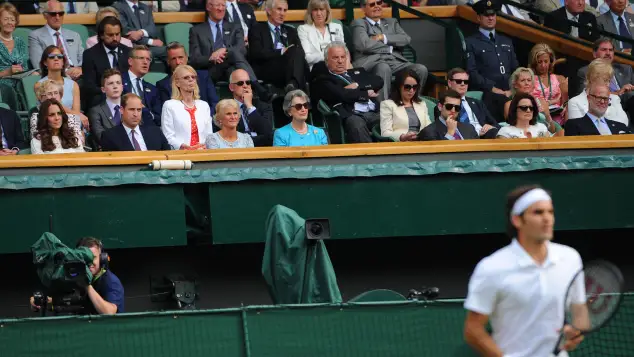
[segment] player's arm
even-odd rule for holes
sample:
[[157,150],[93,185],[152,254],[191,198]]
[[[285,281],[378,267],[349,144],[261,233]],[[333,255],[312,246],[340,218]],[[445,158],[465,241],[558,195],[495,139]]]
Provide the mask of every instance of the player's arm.
[[117,311],[117,305],[116,305],[105,300],[99,295],[92,285],[89,285],[87,289],[88,296],[98,313],[106,315],[115,314]]
[[571,310],[573,318],[572,325],[580,330],[585,331],[590,330],[591,325],[590,320],[587,304],[583,303],[581,304],[571,304]]
[[487,357],[503,357],[503,353],[486,329],[489,318],[489,316],[468,310],[464,328],[464,338],[466,342],[482,356]]

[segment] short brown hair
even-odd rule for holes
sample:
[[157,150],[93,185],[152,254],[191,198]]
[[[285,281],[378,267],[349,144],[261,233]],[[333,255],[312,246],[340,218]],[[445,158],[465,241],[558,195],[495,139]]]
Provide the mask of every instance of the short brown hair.
[[136,98],[140,100],[142,104],[142,99],[137,94],[131,93],[126,93],[128,94],[124,94],[121,98],[121,107],[124,108],[127,106],[128,101],[134,98]]
[[101,250],[103,249],[103,245],[101,241],[99,239],[92,237],[83,237],[77,242],[76,246],[77,248],[81,247],[94,248],[92,247],[98,248]]
[[107,79],[112,76],[117,75],[121,76],[121,72],[116,68],[110,68],[105,70],[102,76],[101,82],[101,86],[104,86]]
[[152,57],[149,47],[145,45],[134,45],[134,46],[130,52],[130,57],[134,57],[136,56],[136,52],[141,51],[146,51],[150,52],[150,57]]
[[[529,191],[536,189],[544,189],[539,185],[534,184],[532,185],[526,185],[518,187],[510,192],[507,196],[505,210],[507,223],[507,227],[506,231],[507,235],[511,238],[515,238],[517,235],[517,229],[513,225],[511,219],[511,212],[514,205],[520,197]],[[546,192],[550,195],[550,192]],[[520,216],[524,215],[522,213]]]
[[20,15],[17,9],[13,4],[7,2],[3,2],[5,3],[0,4],[0,16],[3,11],[4,11],[8,12],[15,17],[15,22],[16,20],[15,26],[17,27],[19,24],[19,17]]
[[460,74],[464,73],[468,74],[468,72],[462,68],[458,67],[454,68],[453,68],[448,72],[447,76],[447,80],[453,80],[453,76],[456,74]]
[[172,41],[174,42],[170,42],[166,47],[166,51],[168,51],[178,49],[185,49],[184,45],[176,41]]

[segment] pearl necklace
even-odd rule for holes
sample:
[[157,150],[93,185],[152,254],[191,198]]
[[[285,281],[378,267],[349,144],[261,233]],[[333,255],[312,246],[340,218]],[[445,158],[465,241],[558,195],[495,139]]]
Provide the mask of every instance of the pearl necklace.
[[13,37],[11,34],[11,37],[7,39],[8,38],[6,38],[1,35],[0,34],[0,39],[1,39],[6,42],[10,42],[13,41]]

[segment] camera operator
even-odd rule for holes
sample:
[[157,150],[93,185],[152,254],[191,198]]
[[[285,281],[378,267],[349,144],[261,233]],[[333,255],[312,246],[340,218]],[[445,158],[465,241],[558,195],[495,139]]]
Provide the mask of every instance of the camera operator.
[[[101,258],[103,246],[100,240],[92,237],[86,237],[79,240],[76,247],[88,247],[93,254],[94,258],[92,264],[88,267],[93,276],[92,282],[86,289],[87,298],[84,303],[84,312],[90,314],[104,314],[106,315],[124,312],[124,289],[118,277],[107,268],[107,258],[103,263]],[[37,312],[41,307],[36,305],[33,295],[30,299],[31,308]],[[52,302],[51,297],[48,297],[48,303]]]

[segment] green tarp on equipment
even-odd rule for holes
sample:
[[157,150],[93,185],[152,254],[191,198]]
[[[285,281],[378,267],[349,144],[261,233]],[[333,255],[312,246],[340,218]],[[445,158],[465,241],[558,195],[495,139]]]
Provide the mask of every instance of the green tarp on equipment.
[[269,213],[266,224],[266,239],[265,250],[262,265],[262,273],[268,285],[274,304],[322,303],[339,303],[343,301],[337,284],[335,272],[323,241],[307,241],[305,233],[305,220],[294,211],[281,205],[276,205]]
[[92,275],[89,269],[88,265],[92,263],[94,255],[89,248],[83,247],[72,249],[63,244],[53,233],[45,232],[31,247],[33,258],[33,262],[36,266],[38,276],[45,287],[50,288],[53,282],[62,284],[67,281],[71,281],[82,280],[77,277],[72,278],[66,274],[64,267],[64,263],[75,262],[81,262],[85,264],[86,283],[92,281]]

